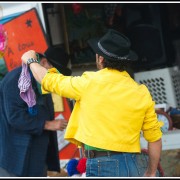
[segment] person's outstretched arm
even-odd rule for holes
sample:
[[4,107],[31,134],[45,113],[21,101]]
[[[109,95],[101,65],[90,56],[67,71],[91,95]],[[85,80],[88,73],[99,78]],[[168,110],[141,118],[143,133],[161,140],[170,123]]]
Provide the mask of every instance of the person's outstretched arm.
[[[30,66],[30,68],[32,72],[35,79],[41,84],[42,79],[43,79],[47,72],[47,69],[40,65],[41,64],[35,63],[31,63]],[[27,64],[27,60],[31,58],[36,59],[37,59],[36,52],[34,50],[30,50],[26,52],[22,55],[22,57],[21,58],[23,62],[23,63]]]
[[161,153],[162,147],[162,141],[160,138],[158,141],[152,142],[148,142],[148,153],[149,157],[148,166],[146,171],[144,175],[146,177],[154,177],[156,176],[156,172],[158,164],[160,160]]

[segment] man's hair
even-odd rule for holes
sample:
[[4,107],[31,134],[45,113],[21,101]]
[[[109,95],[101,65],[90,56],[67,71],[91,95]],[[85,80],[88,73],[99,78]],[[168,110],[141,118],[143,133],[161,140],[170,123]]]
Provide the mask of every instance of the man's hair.
[[126,72],[131,65],[132,63],[132,61],[127,61],[129,60],[124,61],[110,60],[104,59],[104,68],[115,69],[119,71],[124,71],[125,70]]

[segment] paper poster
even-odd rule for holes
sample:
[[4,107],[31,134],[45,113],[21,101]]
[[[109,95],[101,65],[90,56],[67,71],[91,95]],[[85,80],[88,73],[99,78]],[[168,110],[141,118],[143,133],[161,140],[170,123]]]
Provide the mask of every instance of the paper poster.
[[[65,161],[72,158],[73,157],[77,157],[81,156],[79,154],[79,150],[76,145],[71,143],[68,141],[64,139],[64,135],[66,130],[62,131],[57,131],[58,146],[59,150],[59,159],[61,159],[61,162],[62,164],[64,159]],[[63,97],[62,99],[63,101],[63,111],[61,112],[55,112],[55,119],[64,119],[69,120],[71,113],[71,109],[70,107],[67,99]]]
[[54,111],[57,112],[63,112],[64,110],[63,100],[62,97],[54,93],[52,93],[52,97],[54,105]]
[[29,50],[36,50],[34,51],[43,53],[46,50],[48,46],[43,29],[40,19],[35,8],[32,9],[14,18],[7,22],[5,22],[3,26],[7,33],[8,38],[7,47],[5,51],[4,58],[8,71],[10,71],[16,67],[21,65],[22,62],[21,59],[23,53]]
[[[68,144],[70,143],[68,141],[64,139],[65,131],[65,130],[61,131],[57,131],[58,146],[58,150],[60,151]],[[54,119],[64,119],[63,113],[62,115],[61,113]]]

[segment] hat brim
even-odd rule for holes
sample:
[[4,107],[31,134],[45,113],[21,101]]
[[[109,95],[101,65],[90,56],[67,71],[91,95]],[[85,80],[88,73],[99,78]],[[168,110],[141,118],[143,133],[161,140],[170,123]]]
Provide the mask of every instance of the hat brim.
[[53,66],[54,67],[61,73],[66,76],[70,76],[72,73],[71,69],[70,69],[58,64],[54,61],[44,54],[40,53],[36,53],[39,54],[39,58],[42,58],[43,57],[47,59]]
[[49,62],[62,74],[66,76],[70,76],[72,73],[72,72],[69,68],[63,67],[53,62],[52,62],[48,59]]
[[[119,59],[111,57],[108,56],[101,51],[98,46],[99,38],[94,38],[89,40],[88,39],[88,43],[89,45],[95,53],[104,57],[105,59],[110,60],[119,60]],[[137,55],[134,51],[130,50],[128,56],[127,55],[128,60],[135,61],[139,60],[138,59],[138,56]],[[125,60],[120,60],[123,61]]]
[[48,61],[62,74],[66,76],[70,76],[72,73],[72,71],[68,68],[58,63],[52,59],[46,54],[44,54],[44,57],[47,58]]

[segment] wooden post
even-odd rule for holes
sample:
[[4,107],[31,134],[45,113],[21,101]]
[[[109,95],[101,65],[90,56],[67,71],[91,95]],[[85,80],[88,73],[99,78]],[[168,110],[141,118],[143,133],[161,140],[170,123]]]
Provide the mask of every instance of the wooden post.
[[[59,6],[60,10],[60,14],[62,19],[62,26],[63,30],[64,38],[65,49],[69,56],[70,54],[69,44],[68,35],[66,23],[66,20],[64,8],[64,4],[60,4]],[[71,63],[69,60],[68,67],[71,68]]]

